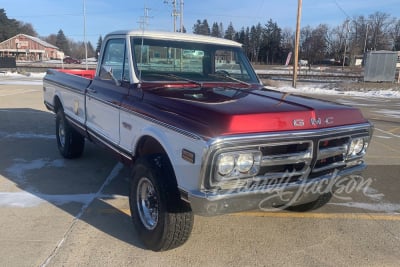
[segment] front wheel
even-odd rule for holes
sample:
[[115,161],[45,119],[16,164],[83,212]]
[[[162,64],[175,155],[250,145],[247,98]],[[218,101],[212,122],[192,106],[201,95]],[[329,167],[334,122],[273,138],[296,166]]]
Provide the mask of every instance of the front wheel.
[[62,156],[69,159],[76,158],[80,157],[82,155],[84,148],[84,141],[85,143],[84,137],[71,127],[65,117],[64,113],[62,109],[59,109],[56,115],[56,136],[58,148]]
[[160,251],[169,250],[180,246],[186,242],[190,235],[193,225],[194,218],[189,205],[181,200],[172,168],[167,158],[163,155],[155,155],[146,157],[139,158],[135,164],[132,177],[129,198],[130,208],[134,225],[140,238],[146,247],[154,251]]
[[301,212],[305,212],[314,210],[319,208],[323,206],[329,202],[332,197],[332,194],[330,193],[325,193],[321,195],[314,201],[307,203],[294,206],[291,206],[287,208],[286,209],[290,211]]

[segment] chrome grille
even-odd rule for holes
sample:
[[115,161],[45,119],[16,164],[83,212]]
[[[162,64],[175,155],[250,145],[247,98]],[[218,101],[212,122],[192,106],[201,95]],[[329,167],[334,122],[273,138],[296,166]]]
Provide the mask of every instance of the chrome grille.
[[276,143],[265,145],[261,148],[263,155],[261,163],[261,168],[260,175],[265,179],[274,179],[278,181],[280,179],[284,182],[296,182],[305,179],[312,179],[324,174],[329,173],[336,169],[346,167],[346,156],[351,138],[347,136],[345,137],[337,137],[324,139],[313,141],[311,140],[298,142]]
[[287,182],[296,182],[309,174],[309,166],[311,165],[313,156],[313,141],[305,141],[303,142],[271,143],[260,148],[263,154],[261,162],[261,169],[260,174],[265,179],[283,179]]
[[[349,168],[349,172],[357,165],[364,165],[363,158],[365,151],[359,155],[353,157],[348,155],[352,140],[356,138],[365,138],[367,144],[372,134],[373,129],[369,123],[353,126],[348,126],[310,131],[304,133],[292,132],[287,134],[281,133],[274,133],[262,135],[226,137],[214,140],[211,144],[211,148],[206,155],[207,162],[211,163],[204,166],[203,170],[210,178],[204,182],[204,188],[209,189],[230,189],[245,188],[251,190],[262,185],[284,185],[290,183],[297,183],[323,177],[330,177],[338,171]],[[216,179],[217,175],[216,161],[219,154],[234,151],[246,151],[249,150],[259,150],[261,153],[261,159],[255,163],[259,171],[255,176],[250,175],[235,179]]]
[[325,171],[343,167],[346,165],[345,161],[350,141],[350,137],[339,137],[341,138],[327,139],[323,139],[318,142],[318,147],[316,159],[316,162],[312,171],[312,173],[319,173]]

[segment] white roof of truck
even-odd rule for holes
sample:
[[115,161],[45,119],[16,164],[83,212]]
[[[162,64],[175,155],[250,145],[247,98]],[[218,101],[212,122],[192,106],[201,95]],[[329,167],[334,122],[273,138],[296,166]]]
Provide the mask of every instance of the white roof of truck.
[[223,45],[237,47],[242,47],[242,44],[231,40],[213,37],[201,35],[184,33],[179,33],[159,31],[153,31],[131,30],[132,31],[126,30],[118,31],[109,33],[106,37],[112,35],[127,35],[135,37],[141,37],[162,40],[167,40],[182,41],[193,42],[206,43]]

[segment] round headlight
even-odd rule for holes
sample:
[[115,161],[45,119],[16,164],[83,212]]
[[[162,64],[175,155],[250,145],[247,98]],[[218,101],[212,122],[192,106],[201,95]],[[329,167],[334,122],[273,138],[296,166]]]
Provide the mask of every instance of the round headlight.
[[252,167],[254,163],[254,159],[253,154],[249,153],[245,154],[240,154],[238,158],[237,159],[237,168],[239,172],[243,173],[247,173]]
[[223,176],[227,175],[232,172],[235,166],[235,159],[233,155],[223,155],[223,154],[219,156],[218,163],[218,173]]
[[363,138],[357,138],[359,139],[354,139],[351,143],[349,151],[349,155],[357,155],[361,153],[363,151],[365,143]]

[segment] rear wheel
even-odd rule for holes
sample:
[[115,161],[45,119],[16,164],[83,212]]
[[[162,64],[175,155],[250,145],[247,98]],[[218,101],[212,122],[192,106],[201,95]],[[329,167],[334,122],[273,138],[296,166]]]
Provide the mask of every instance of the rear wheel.
[[154,155],[138,159],[133,169],[133,175],[131,183],[129,199],[131,213],[133,222],[139,236],[147,248],[156,251],[161,251],[173,249],[185,243],[190,236],[193,225],[194,218],[189,205],[181,200],[172,168],[166,156],[162,155]]
[[63,157],[71,159],[73,158],[77,158],[81,156],[83,152],[85,142],[84,137],[71,127],[65,117],[64,113],[62,109],[59,109],[56,115],[56,136],[58,148],[60,152]]

